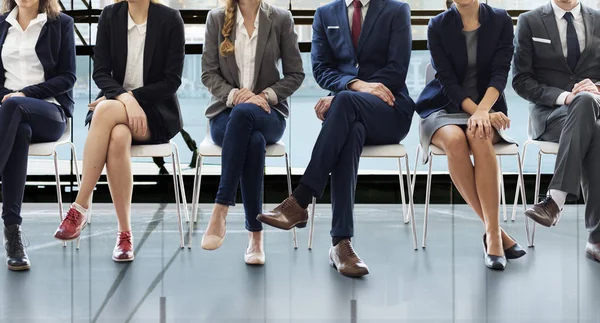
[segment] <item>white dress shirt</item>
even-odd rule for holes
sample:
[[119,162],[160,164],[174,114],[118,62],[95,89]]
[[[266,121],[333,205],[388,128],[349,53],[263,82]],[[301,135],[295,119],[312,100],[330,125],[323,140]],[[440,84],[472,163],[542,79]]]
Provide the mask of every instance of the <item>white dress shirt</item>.
[[[567,11],[561,8],[553,1],[551,1],[556,20],[563,51],[565,58],[568,56],[567,31],[568,23],[564,16]],[[577,6],[570,11],[574,17],[574,22],[573,20],[577,35],[581,52],[584,51],[586,43],[586,29],[581,9],[581,2]],[[556,101],[556,105],[564,105],[566,99],[571,92],[566,91],[561,94]]]
[[[17,92],[28,86],[39,84],[46,81],[42,64],[36,53],[35,47],[43,27],[47,21],[47,14],[41,13],[29,23],[28,27],[24,31],[17,20],[18,7],[15,7],[6,18],[6,22],[11,25],[8,30],[5,41],[2,47],[1,57],[5,72],[5,82],[4,87],[10,90]],[[55,98],[48,98],[44,101],[59,105]]]
[[137,25],[128,13],[128,37],[127,60],[123,88],[127,91],[131,91],[138,88],[143,87],[143,74],[144,54],[147,22]]
[[[236,34],[234,48],[234,52],[237,68],[238,66],[238,75],[241,88],[245,88],[253,92],[256,85],[254,81],[258,33],[259,29],[259,23],[260,7],[254,22],[255,29],[250,36],[244,24],[244,18],[238,6],[236,14]],[[270,105],[276,105],[278,102],[276,94],[270,87],[262,91],[266,93]],[[233,89],[229,94],[226,104],[229,108],[234,106],[234,96],[238,89]]]
[[[354,9],[355,11],[353,4],[354,0],[346,0],[346,4],[348,8],[348,14],[350,30],[352,30],[352,25],[353,21]],[[362,20],[361,20],[363,24],[367,13],[370,1],[371,0],[359,0],[362,4],[361,12],[362,14]]]

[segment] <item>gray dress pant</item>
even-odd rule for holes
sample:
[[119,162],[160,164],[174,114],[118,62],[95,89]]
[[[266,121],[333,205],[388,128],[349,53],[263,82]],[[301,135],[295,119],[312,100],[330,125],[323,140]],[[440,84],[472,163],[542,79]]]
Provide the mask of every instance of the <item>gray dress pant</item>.
[[580,92],[569,106],[562,106],[553,111],[548,118],[545,131],[538,139],[546,141],[559,142],[559,148],[555,168],[554,175],[549,188],[558,190],[568,193],[568,200],[578,199],[581,184],[586,205],[585,216],[585,225],[589,233],[589,242],[600,243],[600,114],[600,96]]

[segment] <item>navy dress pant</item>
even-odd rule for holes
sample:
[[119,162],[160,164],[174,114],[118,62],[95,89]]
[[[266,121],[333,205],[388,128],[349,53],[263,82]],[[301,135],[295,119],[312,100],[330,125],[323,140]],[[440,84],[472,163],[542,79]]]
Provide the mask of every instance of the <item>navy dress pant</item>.
[[23,97],[14,97],[6,100],[0,106],[0,174],[2,181],[2,216],[5,226],[22,223],[21,208],[26,180],[29,144],[36,143],[56,141],[63,135],[66,127],[66,119],[64,111],[60,106],[38,99]]
[[213,141],[222,148],[222,163],[220,183],[215,202],[219,204],[234,206],[238,184],[241,183],[241,189],[246,218],[245,226],[248,231],[254,232],[262,230],[262,224],[256,218],[262,211],[262,202],[263,180],[265,163],[266,145],[273,144],[279,141],[282,137],[286,127],[286,120],[280,113],[273,109],[270,114],[253,104],[240,104],[231,109],[225,110],[210,120],[210,128]]
[[354,233],[353,220],[353,211],[360,156],[364,145],[397,144],[405,138],[410,128],[413,110],[406,107],[401,107],[398,102],[393,108],[372,94],[344,91],[334,97],[313,150],[310,162],[300,182],[315,192],[316,197],[321,197],[331,174],[331,194],[333,214],[331,237],[352,237]]

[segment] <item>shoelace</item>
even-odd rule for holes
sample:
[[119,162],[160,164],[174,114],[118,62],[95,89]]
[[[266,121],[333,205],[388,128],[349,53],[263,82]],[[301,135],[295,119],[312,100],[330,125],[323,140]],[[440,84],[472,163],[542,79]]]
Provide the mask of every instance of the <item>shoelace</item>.
[[548,206],[552,200],[553,199],[549,196],[547,196],[540,202],[540,206],[544,208]]
[[130,231],[126,232],[119,232],[118,235],[118,241],[117,246],[122,250],[131,250],[132,248],[132,240],[131,242],[132,235]]
[[281,205],[281,210],[284,210],[290,208],[293,204],[292,200],[291,198],[287,198]]
[[[29,240],[27,236],[21,233],[23,232],[20,231],[15,231],[11,233],[10,239],[5,247],[6,250],[9,255],[9,256],[13,256],[18,252],[23,252],[25,248],[29,246]],[[24,245],[23,242],[22,237],[24,237],[27,242]]]
[[358,257],[353,249],[353,248],[350,242],[346,242],[348,243],[344,243],[340,246],[342,247],[342,252],[348,257]]
[[69,222],[75,226],[79,225],[79,220],[81,216],[81,215],[76,209],[72,208],[70,208],[65,218],[65,222]]

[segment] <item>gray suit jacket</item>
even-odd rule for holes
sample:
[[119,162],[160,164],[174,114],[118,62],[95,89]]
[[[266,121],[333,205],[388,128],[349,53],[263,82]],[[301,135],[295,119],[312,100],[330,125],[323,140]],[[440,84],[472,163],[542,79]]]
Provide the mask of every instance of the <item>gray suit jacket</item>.
[[[586,30],[586,45],[575,71],[571,70],[564,55],[553,9],[550,2],[543,6],[519,16],[515,40],[515,51],[513,65],[513,87],[519,95],[530,102],[530,115],[533,127],[533,136],[535,140],[544,133],[547,121],[566,111],[555,104],[560,94],[566,91],[571,91],[576,83],[588,78],[596,83],[600,81],[600,11],[588,7],[582,4],[582,13]],[[539,40],[534,42],[533,37]]]
[[[293,20],[290,12],[267,4],[262,2],[259,12],[259,22],[254,80],[256,85],[254,91],[257,95],[269,87],[273,90],[277,97],[273,107],[287,117],[289,113],[289,108],[287,100],[301,85],[305,76],[297,40],[299,36],[295,33]],[[205,114],[209,119],[227,109],[226,102],[231,89],[240,88],[239,73],[234,54],[224,57],[219,52],[219,47],[224,38],[221,32],[224,21],[224,8],[219,8],[210,11],[207,18],[205,39],[202,58],[202,81],[212,95]],[[235,44],[236,23],[230,37]],[[282,63],[283,78],[281,78],[278,65],[280,58]]]

